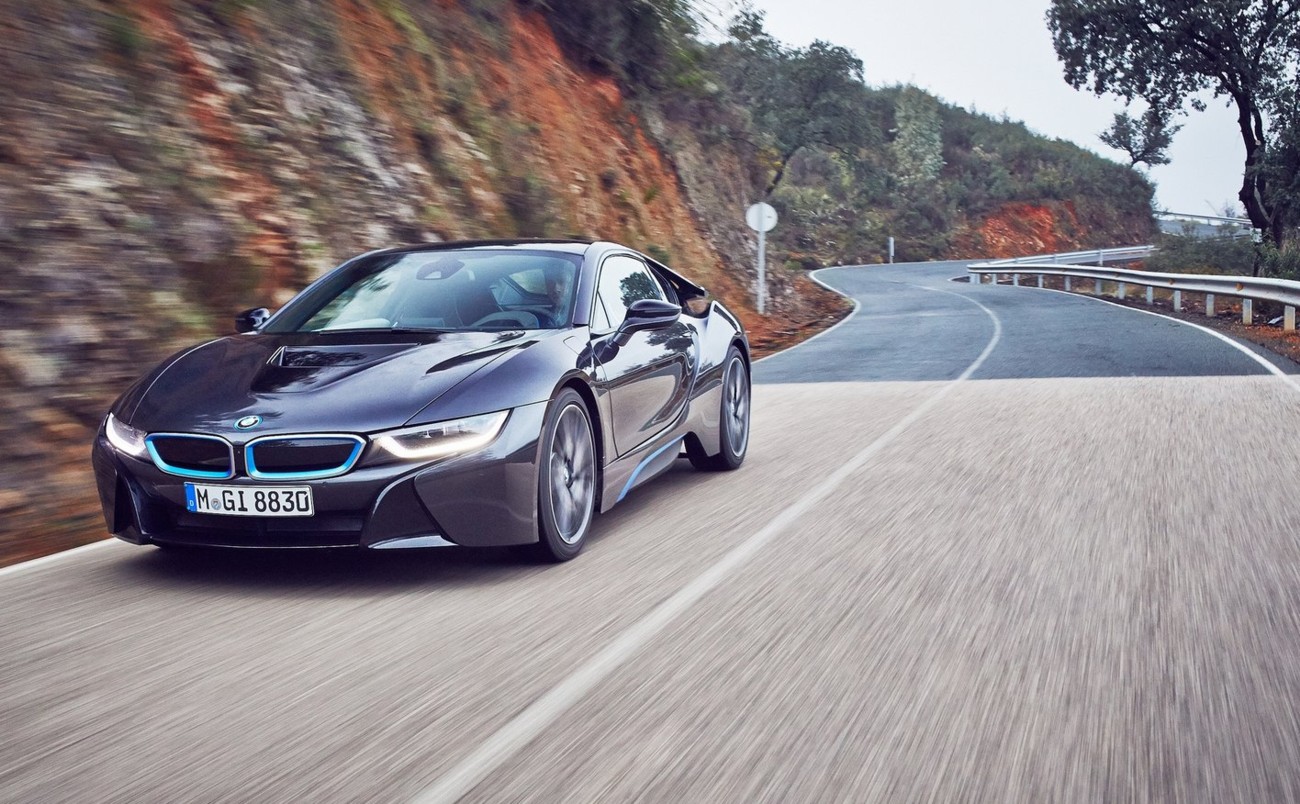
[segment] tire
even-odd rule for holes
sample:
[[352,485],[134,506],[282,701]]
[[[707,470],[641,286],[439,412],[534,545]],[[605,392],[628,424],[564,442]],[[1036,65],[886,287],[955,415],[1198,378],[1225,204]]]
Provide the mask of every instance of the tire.
[[749,369],[739,349],[733,345],[729,350],[724,364],[719,426],[720,453],[712,456],[705,454],[702,447],[697,446],[698,442],[688,444],[688,456],[695,469],[709,471],[726,471],[738,469],[744,461],[748,449],[751,403],[751,383]]
[[538,512],[539,540],[536,550],[543,559],[555,562],[569,561],[582,551],[595,511],[597,472],[597,457],[591,420],[583,398],[571,388],[566,388],[553,399],[543,427],[539,460]]

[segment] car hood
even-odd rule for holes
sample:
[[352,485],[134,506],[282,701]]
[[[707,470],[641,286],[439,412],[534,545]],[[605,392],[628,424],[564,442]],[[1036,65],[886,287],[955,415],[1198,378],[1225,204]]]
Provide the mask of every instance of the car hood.
[[[120,402],[117,409],[132,426],[150,432],[198,432],[242,437],[291,432],[334,432],[367,433],[399,427],[433,401],[492,362],[535,341],[528,332],[421,333],[414,335],[382,333],[344,333],[260,334],[231,336],[208,342],[171,358]],[[262,422],[248,430],[237,429],[234,423],[247,416],[260,416]]]

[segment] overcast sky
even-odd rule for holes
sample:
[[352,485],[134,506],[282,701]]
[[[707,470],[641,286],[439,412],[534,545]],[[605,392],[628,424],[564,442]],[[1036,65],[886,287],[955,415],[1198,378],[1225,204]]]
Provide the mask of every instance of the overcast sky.
[[[1121,154],[1101,144],[1097,136],[1124,106],[1116,99],[1073,90],[1064,82],[1045,22],[1047,0],[996,0],[989,2],[950,0],[753,0],[755,7],[766,12],[767,30],[788,45],[803,46],[818,38],[850,48],[863,60],[866,83],[877,86],[911,82],[952,104],[1025,122],[1032,129],[1047,136],[1059,137],[1120,161]],[[1204,112],[1190,112],[1170,151],[1172,163],[1150,172],[1157,187],[1157,207],[1176,212],[1208,215],[1235,201],[1245,152],[1236,131],[1235,114],[1217,100]],[[729,16],[737,8],[736,0],[711,0],[708,4]]]

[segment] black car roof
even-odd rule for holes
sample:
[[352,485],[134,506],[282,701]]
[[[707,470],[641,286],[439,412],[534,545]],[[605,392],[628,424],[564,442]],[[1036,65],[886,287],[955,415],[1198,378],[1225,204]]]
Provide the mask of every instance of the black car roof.
[[[513,247],[582,255],[593,246],[608,250],[636,251],[613,241],[593,240],[531,238],[509,239],[494,239],[449,241],[402,246],[374,251],[360,256],[367,257],[379,254],[397,254],[460,249]],[[678,282],[681,290],[687,288],[702,296],[708,293],[703,287],[663,264],[643,254],[645,259]]]
[[496,247],[521,247],[531,249],[576,254],[582,254],[596,241],[586,240],[518,238],[514,239],[496,239],[449,241],[402,246],[371,252],[373,254],[389,254]]

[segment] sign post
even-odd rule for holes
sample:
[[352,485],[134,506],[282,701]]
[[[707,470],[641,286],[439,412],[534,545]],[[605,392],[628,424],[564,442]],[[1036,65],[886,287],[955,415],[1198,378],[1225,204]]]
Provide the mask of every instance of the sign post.
[[757,270],[758,276],[757,293],[757,312],[761,315],[765,314],[766,284],[765,234],[777,224],[777,214],[774,208],[766,203],[760,202],[752,205],[746,210],[746,222],[749,227],[758,233],[758,245]]

